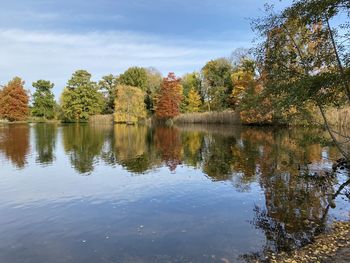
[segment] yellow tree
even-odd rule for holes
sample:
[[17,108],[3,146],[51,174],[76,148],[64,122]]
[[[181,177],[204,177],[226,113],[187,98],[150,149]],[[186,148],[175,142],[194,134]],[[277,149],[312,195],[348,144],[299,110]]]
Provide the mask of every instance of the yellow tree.
[[201,98],[198,92],[193,88],[192,88],[188,94],[187,102],[187,106],[186,108],[187,112],[199,112],[201,104]]
[[146,110],[144,102],[145,93],[139,88],[125,85],[118,85],[117,88],[115,103],[115,108],[114,121],[117,123],[136,123],[138,120],[146,117]]
[[232,72],[231,79],[234,87],[231,94],[231,103],[234,109],[238,107],[240,104],[248,88],[253,86],[255,84],[254,81],[254,73],[243,68],[240,68],[233,73]]

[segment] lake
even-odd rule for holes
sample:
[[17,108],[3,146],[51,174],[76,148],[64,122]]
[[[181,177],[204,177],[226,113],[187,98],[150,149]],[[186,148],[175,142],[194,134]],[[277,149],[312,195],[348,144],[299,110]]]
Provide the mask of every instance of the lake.
[[0,262],[22,263],[57,262],[248,262],[252,259],[262,257],[268,251],[288,251],[306,244],[318,234],[326,230],[333,220],[349,220],[349,185],[344,184],[349,179],[347,170],[339,170],[332,176],[332,162],[340,157],[336,149],[319,138],[325,132],[313,129],[290,129],[217,126],[148,127],[144,126],[73,124],[14,124],[0,126]]

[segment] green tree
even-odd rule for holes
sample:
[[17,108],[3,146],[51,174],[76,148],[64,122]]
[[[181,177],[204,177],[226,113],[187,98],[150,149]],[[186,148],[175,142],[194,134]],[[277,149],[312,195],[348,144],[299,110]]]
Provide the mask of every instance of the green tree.
[[61,108],[63,115],[64,119],[68,121],[84,121],[88,120],[91,115],[98,114],[102,111],[104,105],[103,97],[101,93],[97,89],[97,85],[91,81],[91,74],[84,70],[77,70],[72,76],[62,94],[61,99]]
[[229,107],[230,95],[233,89],[233,85],[231,80],[232,66],[230,62],[224,58],[213,60],[208,62],[202,69],[203,82],[202,83],[202,93],[208,109],[209,111],[214,110],[221,110],[225,109]]
[[147,87],[145,101],[147,111],[152,114],[155,112],[156,97],[159,92],[162,82],[162,74],[156,69],[151,67],[146,69],[147,75]]
[[111,74],[104,76],[101,79],[98,84],[100,90],[104,96],[105,102],[105,106],[102,112],[105,114],[110,114],[114,112],[114,103],[116,91],[116,88],[118,84],[118,77]]
[[116,123],[136,123],[138,120],[146,117],[146,111],[144,101],[144,93],[140,88],[124,85],[119,85],[117,88],[117,92],[115,102],[115,115],[114,119]]
[[129,67],[131,68],[127,69],[124,73],[119,76],[119,84],[124,85],[136,87],[140,88],[142,91],[146,92],[148,87],[148,77],[146,69],[141,67]]
[[201,80],[200,75],[198,72],[194,72],[192,73],[188,73],[183,76],[181,80],[181,83],[183,87],[183,93],[186,98],[192,89],[198,92],[199,94],[201,91]]
[[54,84],[49,81],[45,80],[39,80],[35,82],[34,81],[32,85],[36,90],[33,95],[33,102],[32,115],[36,117],[42,117],[48,119],[53,119],[55,116],[55,111],[56,103],[54,99],[54,95],[52,91]]

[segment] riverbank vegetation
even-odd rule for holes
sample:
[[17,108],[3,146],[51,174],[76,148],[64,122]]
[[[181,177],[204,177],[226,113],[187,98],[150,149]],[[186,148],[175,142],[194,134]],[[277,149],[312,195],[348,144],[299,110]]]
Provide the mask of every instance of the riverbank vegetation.
[[232,124],[232,117],[223,117],[233,111],[238,113],[243,124],[314,125],[324,125],[344,156],[349,158],[349,154],[343,148],[343,141],[339,141],[336,136],[341,137],[347,141],[348,137],[334,130],[333,125],[348,127],[350,122],[347,115],[350,105],[350,73],[349,32],[350,26],[346,19],[350,16],[350,4],[347,0],[311,1],[297,0],[280,12],[275,12],[271,6],[266,6],[266,16],[252,20],[252,26],[258,41],[252,50],[238,49],[228,58],[213,59],[205,64],[200,71],[186,74],[180,78],[171,73],[165,78],[154,68],[131,67],[119,75],[110,74],[102,77],[98,82],[93,81],[90,73],[84,70],[74,72],[64,88],[57,104],[52,93],[54,84],[47,80],[38,80],[32,84],[35,91],[29,104],[29,93],[24,86],[24,81],[16,77],[3,87],[0,93],[0,119],[11,121],[23,121],[30,116],[34,119],[47,120],[57,119],[67,122],[86,122],[95,114],[114,114],[115,122],[133,123],[152,116],[161,121],[176,119],[181,122],[221,123],[227,121]]

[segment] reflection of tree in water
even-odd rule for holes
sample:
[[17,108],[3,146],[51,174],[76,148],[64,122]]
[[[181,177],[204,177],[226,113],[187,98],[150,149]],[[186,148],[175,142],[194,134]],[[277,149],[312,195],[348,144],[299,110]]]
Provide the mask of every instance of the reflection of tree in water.
[[128,171],[136,173],[143,173],[150,169],[157,163],[157,159],[155,155],[155,150],[153,150],[152,137],[152,131],[145,126],[129,125],[125,125],[119,124],[114,126],[114,151],[115,161],[127,169]]
[[232,173],[231,164],[232,162],[231,145],[236,142],[236,138],[231,136],[225,136],[225,137],[217,135],[210,135],[206,136],[204,145],[205,145],[204,153],[203,172],[205,173],[214,180],[218,181],[221,180],[227,180],[231,177]]
[[63,142],[65,151],[69,154],[72,165],[79,173],[88,173],[94,170],[94,165],[101,153],[101,152],[107,132],[110,130],[110,126],[99,126],[80,124],[73,125],[68,125],[63,127]]
[[35,133],[36,151],[38,155],[36,159],[38,163],[45,164],[51,164],[55,158],[54,153],[55,147],[56,145],[57,127],[55,124],[36,124],[35,127]]
[[13,125],[4,125],[0,126],[0,152],[2,152],[6,158],[19,168],[23,168],[26,163],[27,154],[28,156],[30,150],[29,139],[29,127],[27,124],[19,125]]
[[176,170],[177,165],[181,164],[183,156],[182,149],[182,143],[179,130],[175,128],[167,127],[158,127],[155,129],[154,142],[156,147],[160,153],[162,159],[170,169],[172,171]]
[[[337,159],[337,154],[333,148],[324,148],[312,139],[323,134],[316,130],[303,130],[242,128],[241,133],[232,135],[228,133],[224,135],[210,132],[203,135],[203,142],[198,150],[199,154],[203,159],[202,166],[203,172],[216,181],[220,180],[231,181],[234,187],[243,191],[248,190],[252,182],[258,182],[265,193],[266,204],[263,208],[255,207],[254,225],[265,233],[267,243],[264,251],[285,251],[303,245],[313,239],[315,235],[324,230],[328,210],[335,202],[330,198],[334,193],[335,178],[330,177],[326,180],[323,176],[312,178],[305,175],[310,172],[314,173],[316,166],[318,175],[326,175],[325,170],[327,162],[329,167],[329,160],[324,159],[323,155],[331,159]],[[191,155],[185,154],[185,158]]]
[[203,133],[194,131],[195,132],[186,132],[186,131],[181,133],[182,146],[183,150],[183,156],[184,162],[186,165],[191,166],[197,168],[199,167],[203,159],[202,156],[202,145],[204,141],[204,135]]
[[[308,243],[319,233],[324,230],[326,223],[328,210],[334,203],[331,197],[334,193],[335,177],[316,177],[306,176],[305,172],[300,167],[308,167],[309,162],[315,163],[321,166],[325,161],[321,154],[326,152],[331,158],[335,158],[334,152],[327,151],[318,144],[304,142],[306,133],[295,133],[289,130],[269,132],[264,134],[257,130],[251,130],[242,133],[243,145],[245,141],[254,146],[248,150],[246,147],[241,148],[239,155],[254,154],[252,169],[243,172],[253,172],[255,167],[259,167],[259,182],[265,194],[265,208],[255,207],[255,216],[252,222],[256,227],[264,232],[267,242],[262,252],[257,254],[245,255],[245,259],[263,258],[266,252],[278,252],[290,250]],[[242,156],[242,160],[249,158]]]
[[[283,216],[283,206],[276,212],[274,207],[269,206],[268,201],[266,210],[257,206],[254,208],[255,216],[252,222],[257,228],[262,230],[266,237],[266,244],[262,251],[241,256],[248,262],[254,262],[258,259],[262,262],[269,262],[269,260],[265,260],[267,255],[272,252],[277,253],[283,251],[288,251],[300,247],[309,243],[319,234],[325,231],[329,209],[335,206],[334,200],[340,195],[346,195],[348,190],[346,189],[350,184],[350,179],[342,184],[336,191],[333,189],[334,182],[327,182],[325,186],[321,186],[320,182],[312,179],[299,178],[302,180],[306,180],[305,185],[309,185],[310,191],[313,189],[316,195],[328,189],[329,192],[333,192],[333,194],[324,194],[319,201],[307,203],[307,199],[300,205],[295,202],[288,201],[295,204],[295,213],[288,213]],[[292,205],[287,205],[290,209]]]

